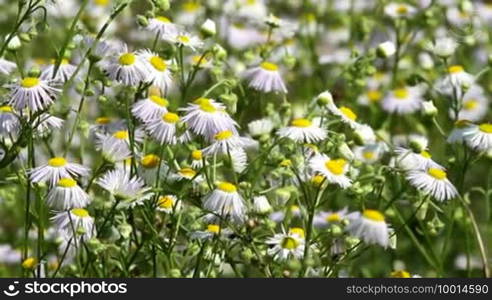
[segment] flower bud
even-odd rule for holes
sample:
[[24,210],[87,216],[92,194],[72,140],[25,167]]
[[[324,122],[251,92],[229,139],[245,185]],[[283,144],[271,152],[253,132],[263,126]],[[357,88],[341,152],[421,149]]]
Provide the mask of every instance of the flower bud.
[[390,57],[394,55],[396,51],[396,48],[394,44],[390,41],[386,41],[386,42],[379,44],[376,51],[377,55],[382,58],[386,58]]
[[324,91],[326,92],[323,92],[317,96],[316,100],[318,104],[318,105],[322,106],[329,105],[333,104],[333,98],[332,94],[328,91]]
[[148,21],[147,17],[146,17],[142,15],[137,15],[137,24],[140,26],[145,28],[146,27],[149,25],[149,21]]
[[20,49],[21,45],[21,41],[18,36],[14,36],[9,42],[7,46],[7,49],[13,51]]
[[422,102],[421,108],[422,112],[425,116],[436,116],[438,112],[438,110],[431,100],[427,101]]
[[211,37],[216,35],[216,26],[215,22],[209,19],[208,19],[201,25],[200,30],[201,34],[205,37]]

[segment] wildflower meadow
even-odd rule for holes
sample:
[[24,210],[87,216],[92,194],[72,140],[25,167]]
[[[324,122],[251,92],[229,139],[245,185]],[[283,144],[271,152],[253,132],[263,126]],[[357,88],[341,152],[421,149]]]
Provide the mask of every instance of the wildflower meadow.
[[183,278],[316,277],[490,277],[492,257],[492,129],[490,103],[492,92],[492,1],[446,0],[83,0],[0,0],[0,277],[60,278],[65,277],[127,278],[140,277]]

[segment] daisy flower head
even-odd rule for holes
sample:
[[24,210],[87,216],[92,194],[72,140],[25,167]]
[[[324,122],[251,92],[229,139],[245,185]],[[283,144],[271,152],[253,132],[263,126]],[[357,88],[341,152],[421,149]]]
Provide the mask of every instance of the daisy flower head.
[[301,143],[314,143],[319,142],[325,139],[327,135],[326,131],[318,126],[318,125],[307,119],[300,118],[292,120],[289,126],[279,129],[278,134],[281,137],[288,138],[296,142]]
[[171,73],[168,68],[167,62],[157,54],[151,51],[146,49],[137,51],[136,54],[144,63],[148,72],[146,80],[148,82],[150,82],[157,87],[162,91],[167,91],[171,85],[172,81]]
[[57,129],[61,129],[65,121],[65,120],[49,114],[47,113],[41,113],[34,121],[34,123],[37,124],[36,130],[35,130],[37,135],[42,136],[46,136],[53,132],[53,130]]
[[439,201],[443,201],[453,199],[458,193],[456,189],[452,183],[448,179],[446,170],[440,168],[430,167],[425,168],[427,169],[416,170],[412,170],[407,173],[406,177],[410,184],[419,190],[423,191],[426,194],[430,195]]
[[157,210],[163,212],[167,213],[169,214],[174,212],[172,211],[178,210],[180,207],[180,202],[175,195],[163,195],[165,196],[160,196],[157,202]]
[[112,135],[96,133],[97,140],[96,143],[96,149],[100,150],[104,159],[111,163],[115,163],[127,160],[132,156],[132,154],[128,145],[126,142],[116,138]]
[[262,92],[268,93],[270,92],[287,94],[287,89],[282,78],[280,74],[278,65],[268,61],[264,61],[258,66],[249,69],[244,72],[243,77],[248,83],[249,87]]
[[351,108],[344,106],[338,107],[334,105],[330,105],[326,108],[333,114],[339,117],[343,123],[348,124],[351,128],[355,129],[360,124],[357,122],[358,116]]
[[[231,230],[224,228],[220,228],[222,227],[218,224],[208,224],[205,230],[201,231],[197,231],[193,232],[190,236],[192,239],[209,240],[213,239],[214,237],[219,235],[224,236],[228,236],[232,234]],[[204,218],[207,219],[207,217]]]
[[193,150],[191,153],[190,158],[191,156],[191,168],[194,169],[200,169],[203,167],[204,163],[204,155],[202,150]]
[[51,208],[62,211],[67,210],[73,208],[81,207],[85,207],[90,203],[89,195],[78,185],[77,181],[69,177],[59,179],[56,186],[52,187],[48,193],[46,200],[47,203]]
[[240,148],[245,147],[240,137],[236,133],[231,130],[224,130],[215,134],[212,144],[204,149],[203,152],[205,155],[222,154],[227,154],[236,148]]
[[436,89],[441,93],[450,96],[454,96],[455,92],[458,98],[462,98],[464,89],[468,90],[475,82],[475,77],[471,74],[467,73],[461,65],[454,65],[449,67],[447,71],[447,75],[440,79],[436,84]]
[[399,3],[394,2],[390,3],[384,7],[384,13],[391,18],[395,19],[404,18],[410,18],[412,17],[417,13],[417,9],[414,7],[405,3]]
[[369,125],[356,123],[353,128],[354,130],[354,135],[357,143],[363,145],[376,143],[376,135],[373,129]]
[[261,215],[270,213],[272,211],[272,207],[269,202],[266,196],[262,195],[261,196],[257,196],[253,198],[253,206],[252,208],[254,212]]
[[174,36],[170,37],[169,41],[173,43],[178,47],[188,48],[192,50],[193,51],[195,51],[203,47],[203,42],[201,39],[186,32],[179,32],[174,35]]
[[370,144],[362,146],[359,146],[355,147],[353,151],[356,159],[361,161],[365,163],[371,164],[376,162],[380,159],[384,152],[384,147],[382,147],[381,143],[377,143],[373,144]]
[[365,93],[358,97],[357,103],[362,105],[367,106],[374,103],[378,103],[383,97],[383,95],[381,91],[377,89],[370,89],[365,92]]
[[446,141],[451,144],[456,143],[461,143],[465,141],[465,133],[468,134],[471,132],[471,128],[475,125],[473,123],[468,120],[464,120],[462,119],[457,121],[456,121],[453,128],[448,137]]
[[344,209],[337,211],[321,212],[314,217],[313,224],[315,227],[322,228],[326,227],[332,224],[339,224],[346,218],[347,214],[347,210],[345,207]]
[[377,210],[369,209],[365,209],[362,213],[356,212],[348,214],[347,217],[350,222],[346,228],[347,231],[352,235],[360,239],[369,244],[377,244],[383,247],[383,248],[387,248],[389,244],[389,228],[386,222],[383,214]]
[[176,124],[180,121],[180,117],[176,114],[171,112],[166,112],[158,118],[154,118],[146,122],[144,126],[151,136],[155,139],[161,144],[176,144]]
[[179,181],[182,180],[192,180],[197,183],[199,183],[204,180],[202,176],[198,174],[198,172],[191,168],[185,167],[184,168],[180,168],[176,173],[171,179],[174,179]]
[[141,178],[134,176],[130,176],[129,172],[122,169],[115,169],[107,172],[99,179],[97,180],[97,184],[116,198],[121,199],[123,203],[131,207],[142,204],[143,202],[151,197],[150,188],[145,186],[144,182]]
[[335,184],[343,188],[348,188],[351,184],[351,179],[345,175],[349,168],[349,164],[346,160],[341,158],[337,159],[332,159],[324,154],[320,154],[315,156],[309,160],[309,165],[313,172],[323,175],[325,177],[327,182]]
[[95,227],[94,220],[86,209],[82,208],[73,208],[69,210],[58,213],[50,219],[54,223],[57,230],[63,238],[68,239],[79,235],[83,240],[87,240],[95,236]]
[[272,237],[267,240],[266,244],[274,246],[267,250],[268,255],[272,256],[275,260],[282,261],[286,260],[292,257],[297,259],[301,259],[304,255],[305,245],[305,239],[296,232],[289,231],[289,233],[282,233],[276,234]]
[[15,83],[6,85],[6,87],[10,89],[10,92],[8,104],[14,107],[15,109],[20,110],[28,108],[34,112],[44,109],[51,105],[58,94],[61,91],[51,85],[51,81],[36,77],[25,77]]
[[455,52],[458,46],[458,44],[454,38],[446,37],[441,37],[432,42],[430,42],[425,45],[426,49],[431,52],[435,55],[442,58],[447,58],[453,55]]
[[138,119],[144,122],[163,115],[163,114],[168,112],[167,108],[169,105],[169,101],[166,99],[156,95],[149,95],[149,97],[140,100],[135,103],[132,108],[132,114]]
[[219,132],[229,130],[236,134],[237,134],[236,128],[237,124],[229,115],[225,110],[225,106],[222,104],[212,99],[201,97],[191,103],[186,107],[181,109],[186,114],[182,117],[182,121],[187,124],[192,132],[209,140],[214,140],[215,135]]
[[[474,122],[479,121],[484,118],[487,114],[489,103],[488,99],[484,93],[483,88],[477,85],[473,85],[465,94],[462,102],[462,106],[458,114],[458,120],[468,120]],[[453,112],[450,110],[451,117],[453,116]]]
[[399,147],[395,149],[396,158],[395,159],[395,164],[400,168],[407,171],[412,170],[421,170],[430,167],[441,169],[444,168],[433,160],[431,155],[428,151],[424,150],[417,152],[407,148]]
[[108,61],[103,63],[103,68],[108,77],[112,80],[114,80],[124,85],[131,86],[137,86],[139,83],[147,81],[150,71],[147,64],[141,56],[134,52],[130,52],[126,44],[122,44],[118,49],[115,49],[115,54],[108,58]]
[[237,191],[237,187],[233,184],[228,182],[220,182],[214,190],[203,199],[203,208],[214,213],[218,217],[229,219],[233,222],[238,224],[243,223],[245,218],[246,212],[246,207],[243,199]]
[[253,122],[248,123],[248,128],[249,134],[253,137],[258,137],[263,135],[267,135],[271,133],[274,127],[274,126],[273,122],[269,119],[263,118],[265,119],[260,119],[252,121]]
[[68,59],[65,58],[60,61],[58,69],[55,75],[56,67],[56,61],[53,59],[49,65],[43,67],[42,72],[40,78],[47,81],[51,80],[64,83],[70,79],[75,72],[77,67],[71,64]]
[[247,165],[247,154],[245,150],[241,148],[237,147],[232,149],[229,152],[232,165],[232,169],[237,173],[241,173],[246,169]]
[[0,74],[8,75],[13,72],[12,71],[16,69],[16,64],[7,60],[0,58]]
[[471,148],[477,151],[490,151],[492,148],[492,124],[488,123],[483,123],[479,125],[472,125],[465,129],[464,135],[464,139],[467,145]]
[[155,34],[156,34],[163,39],[168,39],[171,37],[176,35],[178,31],[178,26],[171,21],[168,17],[162,16],[155,16],[155,17],[148,19],[148,24],[146,28],[146,29]]
[[51,186],[54,186],[60,179],[65,178],[70,178],[74,177],[85,176],[89,174],[89,169],[79,164],[75,163],[68,162],[64,157],[54,157],[48,160],[47,164],[35,168],[29,171],[29,175],[32,182],[49,182]]
[[421,107],[423,100],[422,95],[422,91],[421,87],[415,86],[417,87],[403,87],[390,91],[388,95],[384,98],[381,104],[384,110],[390,113],[394,113],[402,115],[405,114],[409,114],[419,110]]
[[7,137],[16,133],[17,133],[20,128],[20,122],[14,111],[13,107],[12,107],[8,105],[2,105],[4,106],[0,106],[0,136],[4,136]]

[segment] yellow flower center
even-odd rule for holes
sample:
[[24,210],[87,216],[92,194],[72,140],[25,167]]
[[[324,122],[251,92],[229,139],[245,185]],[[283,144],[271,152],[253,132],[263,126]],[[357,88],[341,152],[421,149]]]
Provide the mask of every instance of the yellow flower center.
[[299,212],[300,210],[299,206],[295,205],[291,205],[290,208],[291,212],[294,213]]
[[195,99],[195,103],[199,105],[200,109],[205,112],[214,113],[217,111],[217,110],[213,104],[211,103],[210,99],[201,97],[203,98],[198,98],[196,101]]
[[453,65],[448,68],[448,72],[452,74],[459,73],[464,71],[464,68],[460,65]]
[[190,168],[182,168],[183,169],[179,170],[179,173],[183,176],[187,178],[192,178],[196,175],[196,171]]
[[280,162],[280,166],[284,167],[288,167],[292,165],[292,161],[289,159],[285,159]]
[[391,272],[390,276],[393,278],[409,278],[411,277],[410,273],[404,270],[399,270],[397,271]]
[[178,41],[184,44],[186,44],[190,42],[190,38],[187,36],[183,35],[179,35],[177,38]]
[[310,120],[299,118],[301,119],[295,119],[291,121],[291,125],[295,127],[303,128],[310,127],[312,123],[311,122]]
[[367,209],[363,211],[363,216],[368,219],[373,221],[380,222],[384,222],[385,219],[383,214],[377,210],[369,209]]
[[71,213],[78,217],[83,218],[87,217],[89,216],[89,212],[86,210],[82,208],[75,208],[71,210]]
[[296,234],[300,237],[304,238],[305,237],[305,233],[303,229],[298,227],[294,227],[289,229],[289,234]]
[[346,117],[351,120],[354,121],[357,119],[357,116],[350,108],[343,106],[339,108],[340,112]]
[[166,209],[170,209],[172,208],[174,204],[174,198],[168,195],[166,196],[161,196],[158,201],[158,206],[161,208]]
[[108,6],[108,5],[110,1],[111,0],[94,0],[94,3],[99,6]]
[[425,158],[431,159],[430,158],[432,157],[430,153],[428,151],[422,150],[424,151],[421,151],[420,155],[424,157]]
[[77,184],[77,183],[74,179],[70,178],[62,178],[58,181],[57,185],[60,187],[67,188],[71,188],[76,186]]
[[340,222],[341,220],[341,216],[337,213],[334,213],[330,214],[324,219],[328,222]]
[[38,78],[34,77],[27,77],[23,79],[22,78],[21,85],[24,88],[30,88],[34,87],[38,85],[40,81]]
[[382,93],[380,91],[376,90],[369,90],[366,95],[369,100],[369,101],[374,102],[378,102],[382,97]]
[[438,180],[443,180],[447,178],[447,176],[446,172],[440,169],[436,168],[429,168],[427,172],[429,175]]
[[173,124],[177,123],[179,120],[180,119],[178,115],[174,113],[169,112],[164,114],[163,114],[162,118],[165,122]]
[[225,140],[231,138],[233,136],[233,132],[230,130],[225,130],[218,133],[214,136],[215,139],[219,141]]
[[187,3],[183,3],[182,8],[184,11],[189,12],[193,12],[199,9],[200,8],[200,4],[196,2],[185,2]]
[[95,122],[98,124],[103,125],[109,124],[111,122],[111,118],[107,117],[100,117],[98,118],[97,118]]
[[409,91],[405,88],[398,88],[400,89],[395,89],[393,92],[394,95],[397,99],[402,100],[407,99],[409,95]]
[[49,159],[48,164],[49,166],[54,167],[62,167],[66,165],[67,163],[66,159],[62,157],[56,157]]
[[37,259],[33,257],[30,257],[26,259],[22,262],[22,267],[25,269],[32,269],[36,266],[37,262]]
[[171,22],[169,18],[162,16],[159,16],[155,17],[155,19],[163,23],[169,23]]
[[157,56],[152,56],[149,60],[150,64],[158,71],[162,72],[166,70],[167,69],[167,65],[165,61],[161,58]]
[[269,62],[266,61],[260,64],[261,68],[265,69],[263,70],[272,71],[276,71],[278,70],[278,66],[276,64]]
[[455,126],[458,128],[462,129],[467,127],[469,126],[471,122],[467,120],[459,120],[455,122]]
[[325,163],[325,167],[333,174],[336,175],[340,175],[344,173],[344,168],[347,163],[346,160],[342,159],[337,159],[333,160],[329,160]]
[[375,154],[374,151],[367,151],[363,152],[363,157],[368,160],[371,160],[375,158]]
[[401,5],[397,7],[396,12],[401,15],[407,14],[408,12],[408,7],[405,5]]
[[323,175],[317,175],[313,176],[311,180],[312,184],[318,187],[324,182],[325,178]]
[[231,183],[227,182],[222,182],[217,185],[217,187],[218,189],[224,192],[229,193],[233,193],[237,191],[237,189],[235,185]]
[[131,53],[125,53],[119,57],[119,61],[120,65],[127,66],[135,64],[136,58],[135,54]]
[[169,101],[167,99],[160,97],[156,95],[153,95],[149,97],[150,100],[156,104],[162,107],[167,107],[169,105]]
[[153,168],[157,167],[160,161],[160,159],[157,155],[153,154],[147,154],[149,155],[145,155],[141,160],[141,163],[144,168],[152,169]]
[[208,62],[207,58],[200,56],[194,56],[193,55],[192,60],[195,65],[201,66],[207,63]]
[[211,233],[218,234],[219,234],[220,230],[220,226],[215,224],[209,224],[207,227],[207,231]]
[[295,239],[291,237],[284,237],[281,243],[281,247],[285,249],[291,250],[295,249],[299,246],[299,242]]
[[492,124],[485,123],[480,125],[479,126],[480,131],[485,132],[483,133],[491,134],[492,132]]
[[253,5],[257,3],[257,1],[255,0],[247,0],[246,3],[248,5]]
[[12,112],[13,110],[11,106],[0,106],[0,112]]
[[195,160],[202,160],[203,157],[202,152],[201,150],[193,150],[191,154],[192,159]]
[[118,131],[113,134],[113,138],[114,137],[117,139],[124,140],[122,139],[127,139],[129,138],[129,134],[128,131],[124,130],[120,130],[122,131]]
[[477,108],[479,103],[477,100],[471,99],[464,102],[463,107],[464,109],[469,111],[473,110]]

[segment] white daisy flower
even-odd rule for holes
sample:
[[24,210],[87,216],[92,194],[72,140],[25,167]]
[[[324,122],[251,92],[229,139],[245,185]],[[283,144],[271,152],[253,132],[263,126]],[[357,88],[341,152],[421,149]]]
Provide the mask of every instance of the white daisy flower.
[[77,67],[71,64],[68,59],[62,59],[59,66],[58,70],[55,76],[53,78],[53,74],[55,70],[55,59],[49,65],[44,67],[41,74],[40,78],[47,81],[51,80],[58,81],[63,83],[69,80],[76,71]]
[[296,142],[303,143],[314,143],[319,142],[325,139],[327,135],[326,130],[320,127],[316,124],[307,119],[295,119],[291,121],[290,126],[285,127],[278,130],[278,135],[282,137],[288,138]]
[[185,112],[185,116],[182,117],[182,121],[186,123],[192,132],[196,134],[204,137],[209,140],[213,140],[214,136],[219,132],[229,130],[236,134],[237,134],[236,128],[237,124],[229,115],[225,110],[225,106],[223,104],[219,103],[212,99],[204,98],[199,98],[185,108],[180,109]]
[[132,108],[132,112],[135,117],[140,120],[144,122],[154,118],[159,117],[168,112],[167,107],[169,106],[169,102],[167,99],[160,97],[156,95],[151,95],[145,99],[140,100],[135,103]]
[[454,54],[458,46],[458,44],[455,40],[455,39],[448,37],[440,37],[434,42],[430,42],[425,45],[426,49],[431,52],[435,55],[442,58],[447,58]]
[[422,96],[423,92],[421,87],[415,86],[417,87],[404,87],[393,90],[384,98],[381,104],[383,109],[389,113],[404,114],[409,114],[418,111],[421,107],[423,100]]
[[371,209],[367,209],[362,212],[362,214],[358,212],[350,213],[347,217],[350,221],[350,222],[346,229],[350,234],[360,239],[369,244],[378,244],[382,247],[387,248],[389,244],[389,229],[384,216],[381,212]]
[[459,120],[455,122],[454,126],[447,139],[447,142],[451,144],[454,143],[461,143],[465,141],[465,133],[469,133],[470,131],[470,127],[474,126],[474,124],[467,120]]
[[231,221],[235,223],[241,223],[245,220],[246,208],[244,201],[237,191],[237,187],[233,184],[228,182],[222,182],[218,184],[216,189],[215,189],[203,199],[203,208],[212,212],[218,216],[222,218],[230,218]]
[[110,79],[117,81],[125,85],[132,86],[137,86],[139,83],[147,81],[148,76],[150,71],[142,57],[139,56],[135,53],[129,51],[127,45],[123,44],[119,49],[115,49],[116,54],[108,58],[108,61],[103,63],[103,68]]
[[173,174],[175,175],[169,178],[172,180],[179,180],[177,181],[184,180],[192,180],[197,183],[199,183],[203,181],[203,177],[201,175],[197,175],[198,173],[194,169],[185,167],[178,170],[176,174]]
[[204,149],[203,152],[205,155],[222,154],[226,154],[226,155],[236,148],[240,148],[245,147],[240,137],[231,130],[225,130],[221,131],[214,135],[214,140],[212,144]]
[[374,103],[378,103],[383,97],[383,95],[380,90],[376,89],[369,89],[363,94],[358,97],[357,102],[357,103],[362,105],[367,106]]
[[204,158],[203,151],[199,150],[193,150],[191,153],[191,161],[192,159],[191,168],[193,169],[197,169],[197,170],[201,169],[204,165],[203,160],[204,162]]
[[142,204],[146,200],[150,198],[153,194],[149,192],[150,188],[145,186],[143,180],[135,176],[131,177],[129,173],[122,169],[116,169],[107,172],[99,179],[97,180],[97,184],[110,193],[116,198],[125,201],[123,202],[131,207]]
[[232,168],[236,173],[240,173],[242,172],[246,169],[247,165],[247,155],[245,150],[241,148],[232,148],[234,149],[230,150],[230,154],[232,162]]
[[95,236],[96,232],[94,220],[86,209],[82,208],[73,208],[72,210],[60,212],[51,218],[51,220],[55,225],[58,232],[66,239],[73,237],[80,234],[82,232],[80,236],[83,240],[88,240],[94,236]]
[[358,146],[353,149],[354,154],[356,159],[361,161],[365,163],[371,164],[377,162],[381,157],[384,153],[384,147],[382,147],[381,143],[377,143],[373,144],[369,144],[362,146]]
[[356,129],[360,124],[356,122],[356,121],[358,117],[356,113],[351,109],[345,106],[337,107],[333,104],[334,105],[328,105],[327,107],[330,112],[335,115],[340,117],[342,122],[348,124],[351,128]]
[[13,106],[16,110],[21,110],[27,107],[34,112],[44,109],[51,105],[60,90],[51,86],[49,81],[34,77],[26,77],[16,83],[7,85],[5,86],[11,90],[9,98],[8,104]]
[[192,239],[209,240],[213,239],[216,236],[220,234],[222,236],[228,236],[232,234],[232,231],[228,229],[221,228],[220,225],[216,224],[208,224],[206,230],[202,231],[197,231],[193,232],[190,236]]
[[16,69],[16,64],[7,60],[0,58],[0,74],[8,75],[13,72],[12,71]]
[[355,123],[354,126],[354,135],[358,143],[365,145],[368,144],[372,144],[376,143],[376,133],[375,135],[373,128],[368,125]]
[[317,173],[321,174],[326,177],[326,182],[336,184],[343,188],[348,188],[351,184],[351,180],[345,175],[349,169],[349,165],[347,161],[341,158],[337,159],[332,159],[324,154],[320,154],[315,156],[309,160],[309,165],[312,170]]
[[148,30],[158,35],[163,39],[168,39],[171,37],[176,35],[178,31],[178,28],[176,24],[172,23],[170,19],[164,16],[156,16],[156,17],[148,19],[148,24],[146,28]]
[[417,13],[417,9],[414,7],[405,3],[398,3],[392,2],[394,3],[390,3],[384,7],[384,13],[388,16],[395,19],[400,18],[408,18],[412,17]]
[[95,119],[95,124],[91,125],[90,128],[91,135],[95,135],[97,133],[108,134],[125,129],[126,127],[125,120],[121,120],[103,116],[104,117],[99,117]]
[[467,128],[463,134],[466,143],[469,147],[478,151],[488,151],[492,149],[492,124],[486,123],[478,125],[472,125]]
[[263,118],[265,119],[260,119],[252,121],[248,123],[248,127],[249,133],[252,137],[257,137],[262,135],[266,135],[271,133],[274,127],[273,122],[269,119]]
[[96,133],[97,140],[96,145],[96,149],[100,150],[104,159],[109,162],[114,163],[121,162],[126,160],[130,158],[132,154],[127,142],[123,140],[116,138],[112,135],[102,134]]
[[147,75],[146,81],[151,83],[162,91],[167,91],[169,88],[172,82],[171,72],[169,70],[166,61],[160,57],[155,53],[149,50],[140,50],[135,53],[146,65],[146,67],[149,71]]
[[463,88],[469,89],[475,82],[475,78],[472,74],[467,73],[461,65],[453,65],[448,68],[448,74],[444,77],[439,80],[436,84],[436,89],[441,93],[450,96],[454,96],[455,92],[458,99],[460,99],[463,95]]
[[225,34],[224,38],[231,47],[236,50],[243,50],[266,42],[266,36],[257,30],[253,28],[248,27],[242,23],[236,22],[231,24],[227,24],[223,25]]
[[267,93],[271,92],[287,94],[287,89],[280,74],[278,70],[278,66],[274,63],[265,61],[258,66],[247,70],[244,72],[243,77],[248,83],[250,87],[256,90]]
[[14,110],[11,106],[5,105],[4,106],[0,106],[0,136],[8,137],[11,135],[15,135],[18,131],[20,128],[20,122],[14,111]]
[[[458,115],[458,120],[468,120],[474,122],[478,121],[484,118],[487,114],[489,102],[482,88],[478,85],[474,85],[467,91],[463,98],[462,107]],[[454,112],[450,111],[451,118]]]
[[203,42],[201,39],[186,32],[182,32],[174,35],[175,36],[170,37],[169,41],[173,43],[178,47],[183,47],[191,49],[193,51],[195,51],[203,47]]
[[46,201],[49,206],[54,209],[59,210],[67,210],[72,208],[85,207],[90,203],[89,195],[76,183],[78,182],[69,177],[65,177],[60,179],[54,187],[50,189],[47,196]]
[[443,167],[441,166],[433,160],[432,161],[431,154],[427,151],[423,149],[420,153],[416,153],[412,150],[400,147],[395,149],[396,156],[395,161],[396,166],[403,169],[407,171],[414,170],[422,170],[430,167],[434,168],[443,169]]
[[146,122],[144,126],[151,136],[155,139],[161,144],[176,144],[176,125],[180,119],[178,115],[174,113],[170,112],[166,112],[158,118],[154,118]]
[[438,168],[428,167],[427,169],[419,170],[412,170],[408,172],[406,177],[410,184],[422,191],[426,194],[433,196],[436,200],[441,201],[449,200],[455,197],[458,193],[456,189],[452,183],[447,179],[447,174],[444,169]]
[[37,117],[34,121],[34,124],[36,124],[36,133],[40,136],[45,136],[51,133],[55,130],[57,129],[61,129],[65,121],[65,120],[62,119],[55,116],[53,116],[47,113],[43,113]]
[[266,252],[276,260],[284,261],[292,257],[297,259],[301,259],[304,255],[305,245],[305,239],[297,233],[293,232],[285,233],[276,234],[265,242],[270,245],[275,245],[271,248]]
[[347,214],[347,208],[337,211],[321,212],[316,215],[315,216],[313,220],[313,226],[314,226],[318,228],[324,228],[332,224],[339,224],[346,218]]
[[47,164],[33,169],[29,171],[29,175],[32,182],[49,182],[51,186],[55,185],[61,178],[68,178],[82,176],[87,176],[89,173],[89,169],[79,164],[73,163],[68,162],[65,158],[61,157],[55,157],[48,160]]
[[261,196],[257,196],[253,198],[253,206],[252,208],[254,212],[261,215],[270,213],[272,211],[272,207],[269,202],[266,196],[262,195]]
[[179,209],[181,205],[181,203],[177,198],[175,195],[163,195],[165,196],[160,196],[157,202],[157,210],[163,212],[170,214]]

